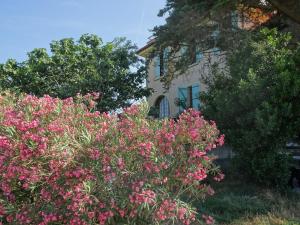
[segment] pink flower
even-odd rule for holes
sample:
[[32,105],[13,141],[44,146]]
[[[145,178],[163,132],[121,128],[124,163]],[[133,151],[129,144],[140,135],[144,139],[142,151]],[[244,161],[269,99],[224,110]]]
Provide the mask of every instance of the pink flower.
[[211,216],[203,214],[202,217],[204,220],[206,224],[213,224],[214,222],[214,220]]
[[197,130],[195,129],[191,129],[189,132],[189,134],[191,138],[191,139],[195,141],[198,137],[199,134]]
[[140,154],[140,155],[145,156],[143,157],[149,158],[151,153],[152,143],[150,142],[145,142],[147,143],[142,143],[139,145],[140,151],[139,150]]
[[0,203],[0,216],[4,216],[5,214],[5,210],[4,206]]
[[214,179],[214,180],[219,182],[220,181],[224,179],[225,175],[222,173],[217,174],[213,179]]
[[187,209],[182,207],[179,208],[177,214],[178,212],[178,217],[180,220],[184,220],[185,219],[185,215],[187,211]]
[[193,158],[199,158],[207,154],[206,153],[206,152],[201,151],[197,149],[193,149],[192,151],[191,149],[190,156]]
[[187,176],[186,182],[193,182],[195,180],[200,181],[204,180],[207,176],[206,170],[202,168],[200,168],[193,172],[189,172]]
[[118,158],[117,161],[117,165],[120,170],[123,170],[125,168],[125,164],[123,159],[122,158]]
[[93,219],[95,216],[95,212],[88,212],[88,217],[89,219]]
[[97,149],[91,149],[90,152],[90,158],[94,160],[98,160],[100,156],[100,151]]
[[150,205],[153,205],[155,203],[156,197],[156,193],[151,190],[144,190],[140,193],[134,192],[133,194],[129,195],[130,202],[137,205],[142,205],[140,204],[146,203]]
[[11,148],[11,144],[8,138],[4,136],[0,136],[0,148],[7,149]]
[[51,122],[48,126],[48,130],[52,132],[62,133],[64,130],[64,129],[60,123],[61,122],[55,121]]
[[156,217],[155,218],[159,221],[163,221],[169,219],[170,219],[176,216],[176,203],[174,201],[167,199],[163,201],[158,209],[155,214]]
[[225,136],[226,135],[222,134],[217,141],[219,146],[223,146],[225,142]]
[[207,194],[210,195],[214,195],[215,193],[214,189],[210,186],[208,186],[207,189]]
[[40,192],[40,194],[43,200],[48,201],[50,202],[51,200],[51,193],[47,191],[43,188]]
[[98,221],[100,224],[101,225],[105,225],[107,220],[112,217],[114,216],[112,215],[114,215],[112,211],[107,211],[105,212],[100,212],[98,217]]
[[124,211],[126,210],[119,209],[118,211],[121,217],[123,218],[124,217],[126,212]]

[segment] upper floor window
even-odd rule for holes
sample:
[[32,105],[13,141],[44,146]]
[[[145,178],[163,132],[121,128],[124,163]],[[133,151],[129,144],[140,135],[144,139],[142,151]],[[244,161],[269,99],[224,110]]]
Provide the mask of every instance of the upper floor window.
[[220,33],[219,27],[218,26],[212,33],[211,35],[214,40],[217,41],[218,37],[219,39]]
[[159,56],[154,57],[154,68],[155,78],[157,78],[161,77],[167,73],[168,71],[168,60],[170,52],[170,48],[165,48],[163,52],[158,55]]
[[220,37],[220,29],[218,25],[217,25],[211,34],[211,38],[212,44],[211,42],[212,46],[210,47],[216,48],[214,47],[218,46],[218,42]]
[[232,11],[231,14],[231,29],[234,31],[238,29],[239,25],[239,18],[238,11],[236,10],[234,11]]
[[161,75],[161,71],[160,67],[161,69],[161,62],[160,64],[161,59],[160,61],[160,56],[155,56],[154,59],[154,70],[155,78],[159,78]]
[[[193,46],[192,49],[192,53],[193,53],[192,57],[191,61],[192,59],[192,64],[195,63],[196,63],[200,62],[203,58],[204,57],[203,53],[199,47]],[[187,50],[188,52],[188,48],[187,46],[183,46],[182,48],[181,46],[180,53],[182,55],[186,54]]]
[[204,56],[202,51],[197,47],[196,46],[195,55],[195,61],[196,63],[200,62],[203,58],[203,56]]

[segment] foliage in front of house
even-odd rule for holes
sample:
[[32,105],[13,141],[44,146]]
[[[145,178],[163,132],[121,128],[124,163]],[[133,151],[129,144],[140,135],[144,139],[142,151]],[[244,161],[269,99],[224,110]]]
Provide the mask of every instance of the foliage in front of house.
[[206,154],[224,143],[224,136],[220,135],[215,123],[206,121],[197,111],[191,110],[184,112],[177,122],[170,120],[147,120],[147,106],[134,106],[124,109],[124,113],[116,115],[94,111],[95,101],[99,96],[95,94],[77,97],[77,101],[70,98],[63,100],[46,96],[40,98],[28,95],[18,97],[8,93],[3,93],[0,97],[0,223],[9,224],[152,224],[169,224],[173,221],[183,224],[189,224],[198,218],[209,223],[213,221],[207,214],[198,216],[193,204],[197,200],[197,204],[214,192],[206,181],[221,181],[223,174],[213,165],[212,157]]
[[216,67],[210,77],[205,78],[208,85],[208,92],[201,95],[204,102],[204,114],[216,120],[221,130],[226,134],[228,142],[234,147],[239,170],[243,172],[253,181],[270,186],[282,187],[286,185],[290,175],[289,168],[289,157],[284,150],[286,144],[289,139],[300,134],[300,53],[299,46],[291,46],[290,35],[279,33],[275,30],[264,29],[260,32],[249,34],[236,50],[228,56],[228,63],[229,73],[221,71]]

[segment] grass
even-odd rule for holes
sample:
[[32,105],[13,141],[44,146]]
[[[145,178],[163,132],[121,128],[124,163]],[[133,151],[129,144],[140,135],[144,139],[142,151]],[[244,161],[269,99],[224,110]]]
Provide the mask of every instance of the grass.
[[216,193],[213,197],[206,200],[201,207],[204,212],[213,216],[216,221],[216,224],[229,225],[250,225],[254,224],[261,225],[300,225],[300,194],[294,193],[290,191],[284,194],[280,194],[274,190],[266,189],[256,186],[253,184],[247,184],[237,179],[228,178],[214,186]]

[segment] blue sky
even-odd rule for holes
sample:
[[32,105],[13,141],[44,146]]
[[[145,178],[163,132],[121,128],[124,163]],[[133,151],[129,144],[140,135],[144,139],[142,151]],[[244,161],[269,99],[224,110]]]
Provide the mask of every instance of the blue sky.
[[49,43],[53,40],[58,40],[63,38],[72,37],[76,39],[81,35],[87,33],[95,34],[101,37],[105,42],[111,41],[116,37],[126,37],[141,47],[147,42],[148,38],[151,34],[150,29],[164,22],[162,18],[157,17],[157,12],[165,5],[165,0],[0,0],[0,63],[4,62],[9,58],[13,58],[19,61],[26,59],[26,53],[35,48],[49,48]]

